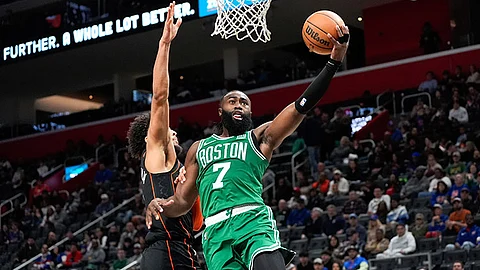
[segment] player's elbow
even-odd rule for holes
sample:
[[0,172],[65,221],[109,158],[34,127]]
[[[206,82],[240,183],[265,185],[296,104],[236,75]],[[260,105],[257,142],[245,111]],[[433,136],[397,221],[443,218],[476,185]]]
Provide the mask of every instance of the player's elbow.
[[[167,91],[162,91],[161,89],[157,89],[162,87],[154,87],[153,96],[154,97],[152,97],[155,102],[166,102],[168,99],[168,95]],[[154,89],[157,88],[156,90]]]

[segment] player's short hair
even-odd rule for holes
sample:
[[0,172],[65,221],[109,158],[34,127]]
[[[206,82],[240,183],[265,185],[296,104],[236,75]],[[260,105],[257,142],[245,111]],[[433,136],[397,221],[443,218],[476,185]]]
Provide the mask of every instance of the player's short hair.
[[129,129],[127,133],[128,147],[128,151],[132,157],[140,159],[142,155],[146,148],[145,136],[147,137],[150,120],[150,113],[145,113],[136,117],[130,124]]

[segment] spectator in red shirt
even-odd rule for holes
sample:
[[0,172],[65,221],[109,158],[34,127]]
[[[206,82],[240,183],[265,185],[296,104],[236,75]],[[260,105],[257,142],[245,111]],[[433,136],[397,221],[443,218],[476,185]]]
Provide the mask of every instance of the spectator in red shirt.
[[70,248],[70,252],[67,255],[66,260],[64,264],[65,267],[68,268],[74,267],[80,264],[81,262],[82,257],[83,257],[81,252],[79,251],[76,243],[72,243]]
[[326,173],[322,172],[319,175],[319,180],[316,182],[312,184],[312,188],[316,189],[318,188],[321,194],[323,194],[325,197],[329,189],[330,184],[330,180],[328,180]]
[[40,196],[41,196],[43,191],[51,192],[51,188],[46,184],[45,185],[44,180],[41,179],[37,181],[35,186],[33,189],[33,197],[36,198]]

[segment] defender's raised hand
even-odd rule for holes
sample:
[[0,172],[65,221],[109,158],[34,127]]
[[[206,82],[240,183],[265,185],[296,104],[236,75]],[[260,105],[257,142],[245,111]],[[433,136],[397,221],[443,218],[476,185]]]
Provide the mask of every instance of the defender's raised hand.
[[339,37],[338,40],[328,33],[327,36],[328,36],[330,40],[334,45],[331,55],[331,59],[342,62],[346,53],[348,48],[350,35],[349,30],[347,26],[337,26],[336,28]]
[[168,44],[172,42],[172,40],[176,37],[178,30],[182,23],[182,19],[180,18],[178,19],[176,23],[174,23],[174,15],[175,1],[171,3],[170,4],[165,22],[164,28],[162,36],[161,41]]

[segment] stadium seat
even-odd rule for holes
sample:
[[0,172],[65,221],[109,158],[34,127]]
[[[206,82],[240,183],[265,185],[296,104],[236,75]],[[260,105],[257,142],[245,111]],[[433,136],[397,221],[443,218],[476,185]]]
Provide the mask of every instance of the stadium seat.
[[365,214],[361,214],[358,219],[360,224],[364,226],[366,228],[368,228],[368,225],[370,218],[371,217]]
[[[400,267],[405,268],[411,267],[413,265],[417,265],[419,264],[420,258],[417,256],[405,256],[407,257],[402,257],[398,258],[398,263]],[[397,269],[396,266],[395,269]]]
[[439,246],[439,242],[438,238],[424,238],[426,239],[422,239],[418,240],[418,251],[423,252],[435,251],[437,250]]
[[[473,261],[469,262],[471,266],[471,268],[469,269],[474,270],[480,270],[480,261]],[[466,267],[465,269],[467,269]]]
[[347,238],[346,235],[347,234],[342,234],[340,235],[336,235],[340,243],[344,242]]
[[320,257],[322,252],[324,251],[321,249],[312,249],[314,250],[309,250],[309,256],[310,260],[314,261],[313,260]]
[[451,251],[445,251],[444,254],[444,263],[453,263],[456,261],[466,261],[467,259],[467,254],[465,250],[455,250]]
[[328,247],[328,238],[326,237],[315,237],[310,240],[309,247],[308,245],[309,250],[322,249]]
[[467,261],[466,263],[465,261],[464,269],[469,269],[467,270],[476,269],[480,269],[480,261],[474,262],[476,261]]
[[442,238],[442,243],[441,243],[442,248],[446,247],[446,245],[450,244],[454,244],[456,240],[457,236],[446,236]]
[[412,201],[411,209],[422,208],[431,206],[430,205],[430,197],[420,197],[422,198],[417,198]]
[[474,248],[469,251],[469,261],[480,261],[480,248]]
[[431,253],[431,259],[432,265],[438,265],[442,264],[443,260],[443,252],[441,251],[437,251],[439,252],[435,252]]
[[348,201],[349,197],[347,196],[342,196],[338,198],[333,201],[333,204],[338,207],[339,206],[343,207],[346,201]]
[[295,240],[300,239],[303,232],[305,228],[305,226],[299,226],[301,227],[296,227],[292,228],[289,235],[289,239],[291,240]]
[[387,259],[374,259],[370,260],[370,262],[371,266],[376,268],[378,270],[388,270],[395,269],[396,267],[396,260],[391,258]]
[[289,248],[295,251],[299,252],[306,251],[308,246],[308,240],[306,239],[303,239],[299,240],[292,240],[290,243]]

